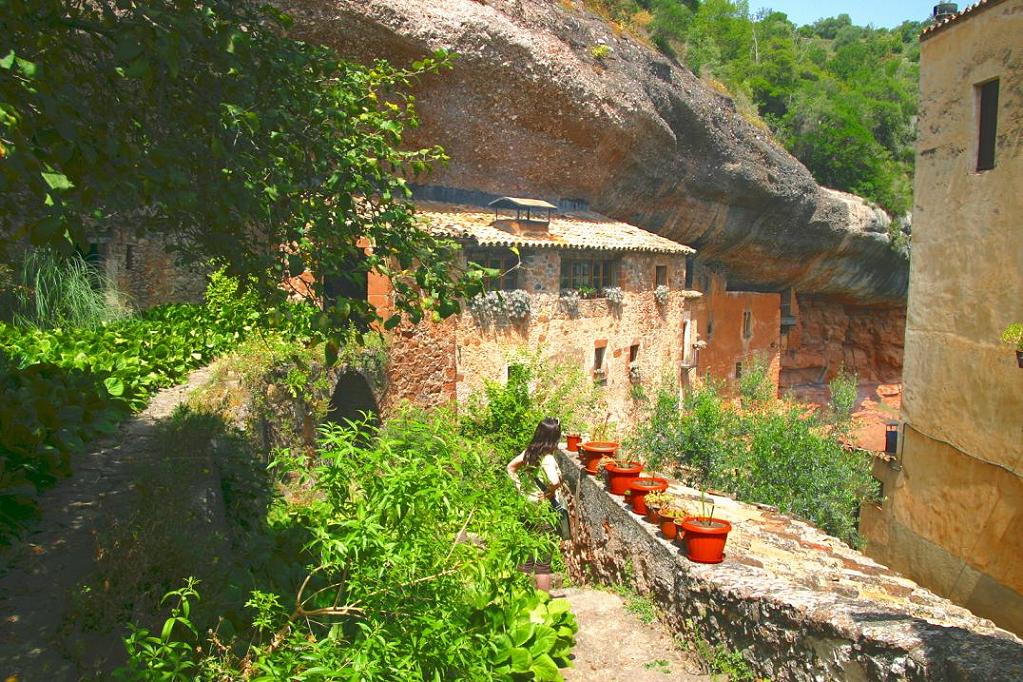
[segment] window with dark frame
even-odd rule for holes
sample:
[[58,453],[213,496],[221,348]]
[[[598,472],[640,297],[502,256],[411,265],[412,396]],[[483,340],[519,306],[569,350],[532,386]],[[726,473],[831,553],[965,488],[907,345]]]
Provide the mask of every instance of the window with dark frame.
[[640,347],[639,344],[634,344],[630,346],[629,355],[629,360],[630,364],[636,363],[638,360],[639,351]]
[[736,363],[735,368],[735,377],[736,379],[740,379],[742,375],[742,363],[740,362],[741,363]]
[[485,286],[488,291],[510,291],[520,288],[518,278],[519,270],[517,266],[520,260],[512,253],[495,252],[480,252],[470,253],[468,260],[488,269],[498,270],[499,276],[487,278]]
[[752,315],[751,311],[743,311],[743,322],[742,333],[744,339],[750,339],[752,336]]
[[599,346],[594,349],[594,371],[603,371],[606,348],[605,346]]
[[655,286],[667,286],[667,266],[659,265],[655,267]]
[[999,92],[999,80],[995,79],[976,86],[978,91],[978,125],[979,129],[977,162],[976,171],[992,170],[996,164],[995,158],[997,135],[997,123]]
[[618,286],[619,258],[563,256],[561,260],[560,281],[561,289],[577,289],[585,287],[593,289],[599,296],[604,288]]
[[684,288],[687,290],[692,290],[694,282],[695,258],[691,255],[687,255],[685,259],[685,281]]

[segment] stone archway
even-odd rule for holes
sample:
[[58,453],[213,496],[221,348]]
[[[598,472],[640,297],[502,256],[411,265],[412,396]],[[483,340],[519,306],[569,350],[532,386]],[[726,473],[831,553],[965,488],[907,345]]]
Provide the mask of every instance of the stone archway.
[[361,372],[350,369],[345,369],[339,374],[332,393],[324,423],[336,423],[344,425],[349,421],[362,421],[369,416],[370,423],[374,425],[380,425],[380,408],[378,399],[372,387],[366,377]]

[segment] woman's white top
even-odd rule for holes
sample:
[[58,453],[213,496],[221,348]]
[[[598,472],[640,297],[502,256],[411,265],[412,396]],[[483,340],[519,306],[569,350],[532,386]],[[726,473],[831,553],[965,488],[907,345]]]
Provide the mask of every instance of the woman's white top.
[[[543,500],[542,493],[536,490],[526,493],[522,488],[518,473],[524,462],[525,450],[508,463],[506,470],[516,485],[532,502],[539,502]],[[548,484],[554,486],[559,486],[562,482],[560,469],[554,456],[546,453],[541,459],[539,468]],[[565,503],[560,486],[555,493],[555,498],[561,505]]]

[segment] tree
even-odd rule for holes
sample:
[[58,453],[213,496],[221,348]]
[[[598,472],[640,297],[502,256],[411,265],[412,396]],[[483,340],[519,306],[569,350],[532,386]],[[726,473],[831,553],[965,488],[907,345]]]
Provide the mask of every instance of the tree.
[[[447,65],[442,53],[400,70],[384,62],[362,65],[342,60],[332,50],[288,38],[289,18],[276,10],[228,0],[0,0],[0,233],[67,252],[84,243],[88,230],[115,224],[171,236],[181,259],[193,262],[210,258],[233,274],[250,276],[265,294],[274,295],[282,278],[311,268],[321,281],[334,277],[356,278],[371,270],[393,278],[397,313],[417,322],[425,313],[440,317],[458,310],[457,296],[476,279],[452,271],[453,246],[434,239],[416,226],[404,177],[427,171],[431,164],[446,159],[439,148],[404,151],[401,146],[405,130],[417,124],[410,82]],[[374,319],[375,312],[364,300],[340,299],[327,312],[331,324]],[[357,243],[363,237],[374,247],[365,258]]]

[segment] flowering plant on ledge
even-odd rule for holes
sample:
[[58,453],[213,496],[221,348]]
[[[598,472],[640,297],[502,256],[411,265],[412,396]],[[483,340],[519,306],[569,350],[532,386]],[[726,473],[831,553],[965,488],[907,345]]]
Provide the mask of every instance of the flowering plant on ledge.
[[503,316],[509,320],[518,322],[526,319],[531,314],[531,299],[528,293],[522,289],[512,291],[488,291],[478,294],[468,301],[467,307],[477,320],[482,323],[495,321]]
[[668,302],[669,294],[670,293],[668,287],[665,285],[660,285],[655,288],[654,295],[655,299],[658,305],[664,305]]
[[603,294],[609,303],[615,306],[619,306],[622,304],[624,296],[622,289],[619,287],[607,287],[603,289]]

